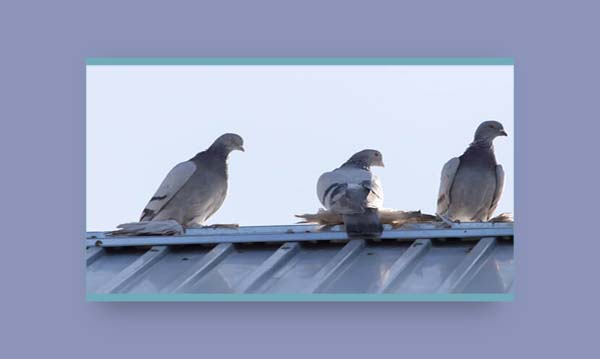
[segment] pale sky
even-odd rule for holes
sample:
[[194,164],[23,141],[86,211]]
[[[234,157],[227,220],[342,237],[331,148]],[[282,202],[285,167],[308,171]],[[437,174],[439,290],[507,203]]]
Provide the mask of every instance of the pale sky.
[[279,225],[296,223],[295,214],[315,212],[321,207],[316,194],[316,182],[320,174],[338,167],[357,151],[367,148],[381,150],[386,167],[373,169],[380,177],[384,188],[386,208],[435,212],[441,169],[446,161],[461,154],[472,140],[477,125],[484,120],[499,120],[510,135],[495,140],[496,158],[504,167],[506,178],[504,192],[496,213],[513,212],[514,195],[513,66],[426,66],[404,65],[367,66],[87,66],[87,230],[110,230],[120,223],[137,221],[143,208],[170,169],[205,149],[220,135],[227,132],[237,133],[244,137],[246,153],[233,152],[229,159],[229,191],[223,207],[206,223],[237,223],[241,225]]

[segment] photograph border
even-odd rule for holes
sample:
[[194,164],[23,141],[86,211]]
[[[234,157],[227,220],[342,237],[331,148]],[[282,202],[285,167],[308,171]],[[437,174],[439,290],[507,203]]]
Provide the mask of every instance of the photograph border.
[[[380,294],[366,293],[349,294],[345,293],[273,294],[225,293],[221,294],[203,293],[180,293],[148,294],[126,293],[102,294],[86,293],[85,297],[87,302],[512,302],[515,298],[515,282],[510,293],[384,293]],[[130,65],[134,66],[147,65],[157,66],[164,65],[190,66],[199,65],[328,65],[336,66],[353,65],[455,65],[515,66],[514,59],[510,57],[92,57],[85,60],[85,66],[113,66]],[[84,130],[86,159],[87,157],[87,106],[85,106],[85,119]],[[86,160],[84,177],[85,181],[84,186],[87,192],[87,162]],[[83,249],[85,254],[87,241],[83,241]],[[513,99],[517,89],[513,87]],[[83,271],[87,271],[85,259]],[[85,100],[87,104],[87,90]]]

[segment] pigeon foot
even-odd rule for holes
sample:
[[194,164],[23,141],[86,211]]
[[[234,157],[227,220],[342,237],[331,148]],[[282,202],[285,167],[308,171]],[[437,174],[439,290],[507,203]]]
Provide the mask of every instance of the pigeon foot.
[[455,221],[450,220],[450,219],[443,215],[437,214],[436,212],[437,217],[439,217],[444,223],[444,227],[451,228],[453,228],[456,224],[460,224],[461,223],[459,220]]
[[221,228],[230,229],[237,229],[239,228],[239,224],[212,224],[214,225],[204,226],[202,227],[204,228],[217,229]]

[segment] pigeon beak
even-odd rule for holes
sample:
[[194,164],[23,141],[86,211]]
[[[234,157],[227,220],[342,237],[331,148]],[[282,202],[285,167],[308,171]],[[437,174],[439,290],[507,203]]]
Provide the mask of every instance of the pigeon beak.
[[385,166],[383,162],[384,161],[380,161],[380,163],[379,163],[381,167],[383,167],[384,169]]
[[500,134],[504,136],[508,136],[507,132],[503,129],[501,129],[500,132]]
[[238,148],[241,152],[245,152],[245,150],[243,146],[239,146],[239,148]]

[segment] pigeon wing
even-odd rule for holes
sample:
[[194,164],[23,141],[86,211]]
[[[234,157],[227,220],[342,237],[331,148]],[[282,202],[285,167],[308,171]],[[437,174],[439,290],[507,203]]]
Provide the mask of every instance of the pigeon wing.
[[186,161],[175,166],[168,174],[143,210],[140,221],[145,221],[152,220],[187,182],[196,170],[196,165],[191,161]]
[[457,156],[448,161],[444,166],[442,170],[440,185],[437,202],[437,214],[444,215],[448,210],[450,206],[450,193],[454,180],[455,176],[460,164],[460,160]]
[[344,178],[334,171],[330,172],[327,172],[321,175],[318,180],[317,185],[317,195],[321,203],[326,209],[330,209],[330,200],[333,192],[341,188],[346,185],[346,179]]
[[497,206],[502,194],[504,185],[505,174],[502,165],[496,165],[496,187],[492,203],[489,210],[488,215],[488,219],[492,216]]
[[367,197],[366,203],[366,207],[371,208],[383,208],[383,203],[384,197],[383,188],[379,177],[373,174],[370,183],[370,191]]

